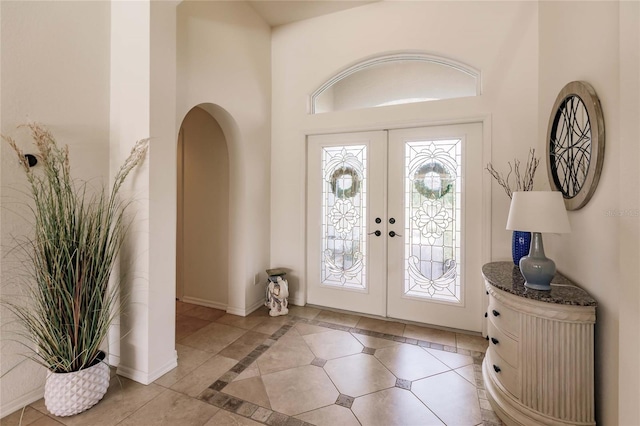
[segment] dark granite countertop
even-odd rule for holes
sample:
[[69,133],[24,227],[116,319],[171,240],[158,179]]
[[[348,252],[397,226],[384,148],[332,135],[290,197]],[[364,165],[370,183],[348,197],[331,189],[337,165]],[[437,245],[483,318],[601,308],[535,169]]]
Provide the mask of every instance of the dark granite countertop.
[[597,302],[585,291],[578,287],[567,278],[557,272],[551,283],[551,291],[541,291],[527,288],[524,285],[525,280],[521,274],[520,269],[511,262],[505,261],[500,262],[493,262],[485,264],[482,268],[482,273],[485,279],[493,286],[499,289],[513,294],[522,297],[543,302],[568,305],[583,306],[597,306]]

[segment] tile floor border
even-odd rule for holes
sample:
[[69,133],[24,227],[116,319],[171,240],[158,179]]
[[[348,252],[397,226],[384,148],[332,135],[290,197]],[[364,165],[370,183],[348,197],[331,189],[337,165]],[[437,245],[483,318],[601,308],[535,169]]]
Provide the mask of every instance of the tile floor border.
[[[214,382],[198,396],[198,399],[219,408],[252,420],[272,426],[314,426],[308,423],[289,415],[280,413],[227,394],[223,392],[224,388],[249,366],[253,363],[284,335],[299,323],[368,336],[391,341],[465,355],[472,357],[474,364],[475,385],[478,390],[478,398],[481,409],[483,426],[499,426],[503,424],[489,405],[482,376],[481,365],[485,354],[481,352],[468,350],[417,339],[383,333],[311,319],[304,318],[292,315],[290,319],[262,343]],[[356,398],[341,393],[334,404],[350,409]],[[411,391],[411,381],[397,378],[396,387]],[[323,367],[327,360],[316,357],[310,364],[315,366]],[[364,347],[362,352],[371,355],[375,354],[375,349]]]

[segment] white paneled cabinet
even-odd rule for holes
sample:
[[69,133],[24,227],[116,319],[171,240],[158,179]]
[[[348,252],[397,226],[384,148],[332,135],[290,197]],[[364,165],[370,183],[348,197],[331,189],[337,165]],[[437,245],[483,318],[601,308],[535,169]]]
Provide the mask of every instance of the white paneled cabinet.
[[546,292],[527,289],[518,268],[509,262],[495,262],[484,265],[483,274],[489,299],[487,314],[487,334],[490,341],[482,367],[485,386],[491,405],[503,422],[510,425],[595,425],[594,388],[594,330],[596,302],[584,291],[559,274],[554,277],[551,291]]

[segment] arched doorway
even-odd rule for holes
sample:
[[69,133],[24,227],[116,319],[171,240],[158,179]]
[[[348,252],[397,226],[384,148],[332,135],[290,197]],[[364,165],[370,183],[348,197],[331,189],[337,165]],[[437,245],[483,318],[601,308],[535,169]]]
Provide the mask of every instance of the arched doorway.
[[226,310],[228,302],[230,222],[229,217],[229,155],[226,137],[218,121],[200,106],[196,106],[189,111],[182,122],[178,136],[177,169],[177,221],[176,244],[176,296],[180,301]]

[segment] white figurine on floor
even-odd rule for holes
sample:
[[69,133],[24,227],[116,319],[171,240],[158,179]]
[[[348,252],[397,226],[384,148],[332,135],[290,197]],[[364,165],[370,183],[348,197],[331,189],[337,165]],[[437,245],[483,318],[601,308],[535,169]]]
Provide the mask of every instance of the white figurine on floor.
[[288,282],[280,277],[277,277],[277,281],[274,283],[273,281],[269,281],[267,292],[268,298],[268,305],[270,308],[269,316],[273,316],[286,315],[288,312],[288,303],[287,299],[289,294],[288,287]]

